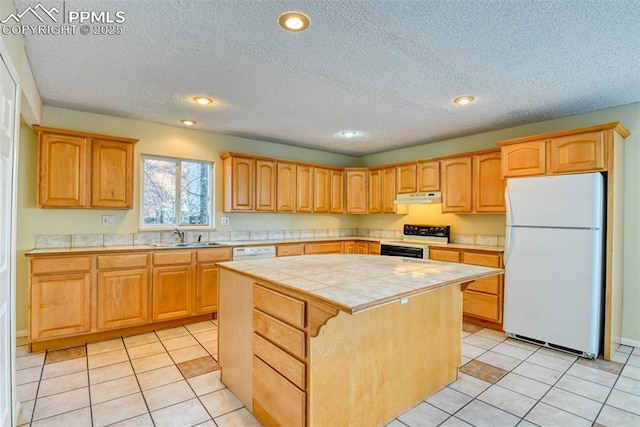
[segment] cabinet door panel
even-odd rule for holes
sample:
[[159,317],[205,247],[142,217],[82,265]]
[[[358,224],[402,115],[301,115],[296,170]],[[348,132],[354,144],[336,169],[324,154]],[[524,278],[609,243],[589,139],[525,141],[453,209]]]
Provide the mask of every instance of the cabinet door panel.
[[314,168],[314,212],[327,213],[330,211],[331,197],[331,178],[329,169],[319,168]]
[[99,329],[110,329],[133,326],[147,323],[149,319],[149,304],[148,291],[149,285],[147,269],[136,269],[138,270],[115,271],[99,272],[97,286],[97,320]]
[[119,208],[133,208],[133,144],[113,141],[94,139],[92,143],[91,190],[91,206],[96,207]]
[[604,146],[603,131],[594,132],[555,138],[550,141],[551,164],[550,173],[564,173],[594,171],[604,170],[606,168],[605,163],[605,153]]
[[46,276],[36,276],[31,279],[31,318],[30,331],[32,340],[51,338],[88,332],[90,327],[91,277],[90,273],[78,274],[62,274]]
[[153,296],[153,321],[165,320],[187,316],[193,312],[192,307],[193,295],[191,281],[191,266],[179,266],[177,267],[159,267],[153,269],[153,284],[152,288]]
[[196,269],[196,314],[209,313],[217,311],[218,305],[218,293],[219,267],[212,265],[198,265]]
[[396,213],[396,208],[394,202],[396,198],[396,168],[387,168],[382,170],[381,189],[381,209],[382,213]]
[[296,212],[313,212],[314,192],[314,182],[313,167],[297,165],[296,170],[297,181],[296,202]]
[[471,157],[463,157],[441,161],[442,195],[442,212],[465,213],[470,213],[472,210],[472,173],[471,175],[472,166]]
[[368,213],[381,213],[381,192],[382,170],[374,170],[368,172]]
[[417,167],[415,163],[411,165],[407,165],[401,166],[396,167],[397,189],[397,194],[408,193],[412,193],[417,191],[417,186],[416,173]]
[[367,195],[368,191],[367,182],[367,170],[348,170],[345,172],[346,178],[346,213],[356,214],[357,213],[367,213]]
[[89,141],[85,138],[77,136],[62,135],[47,133],[40,133],[39,170],[39,186],[38,197],[39,205],[43,207],[74,207],[79,208],[86,207],[89,203],[89,175],[87,164]]
[[437,161],[421,163],[417,164],[417,192],[427,192],[440,191],[440,163]]
[[473,202],[475,212],[496,213],[501,213],[506,211],[504,196],[506,181],[502,179],[501,172],[501,156],[500,152],[473,156]]
[[224,211],[250,211],[254,210],[254,191],[255,182],[254,178],[255,160],[241,157],[229,157],[224,160]]
[[275,211],[276,205],[276,174],[274,162],[270,161],[256,160],[256,211]]
[[344,213],[345,209],[344,202],[344,175],[343,171],[331,170],[330,174],[331,176],[331,204],[330,209],[331,213]]
[[276,182],[277,186],[277,193],[276,197],[277,203],[277,211],[282,212],[294,212],[296,208],[296,196],[297,186],[296,165],[287,163],[277,163],[277,178]]
[[501,147],[502,167],[502,177],[508,177],[543,175],[546,173],[546,157],[545,140],[506,145]]

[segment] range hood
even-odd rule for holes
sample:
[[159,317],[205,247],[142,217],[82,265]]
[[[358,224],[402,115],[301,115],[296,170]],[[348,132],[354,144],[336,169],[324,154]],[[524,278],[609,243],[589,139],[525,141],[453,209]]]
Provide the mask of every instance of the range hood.
[[394,204],[430,204],[441,203],[442,199],[441,196],[441,192],[421,192],[419,193],[412,193],[398,194]]

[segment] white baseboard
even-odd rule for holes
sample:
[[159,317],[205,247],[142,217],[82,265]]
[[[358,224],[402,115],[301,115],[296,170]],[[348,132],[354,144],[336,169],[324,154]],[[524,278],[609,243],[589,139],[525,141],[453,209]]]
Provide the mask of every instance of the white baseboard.
[[621,344],[634,347],[636,348],[640,348],[640,341],[628,339],[626,338],[622,338],[621,340]]
[[26,337],[28,336],[28,332],[27,330],[23,330],[21,331],[16,331],[16,337]]

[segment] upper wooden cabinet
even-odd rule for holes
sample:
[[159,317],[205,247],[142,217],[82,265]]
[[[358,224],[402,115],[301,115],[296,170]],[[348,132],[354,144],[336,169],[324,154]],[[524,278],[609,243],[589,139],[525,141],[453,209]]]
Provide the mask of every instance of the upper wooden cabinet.
[[604,131],[597,131],[555,138],[548,141],[548,151],[550,155],[550,159],[549,172],[554,174],[605,170],[604,135]]
[[451,158],[441,161],[443,212],[460,213],[505,213],[504,191],[505,183],[501,176],[501,158],[500,151],[494,150],[487,152],[482,152],[468,156]]
[[314,204],[314,182],[315,178],[314,174],[313,167],[309,166],[297,165],[296,168],[297,184],[296,191],[296,212],[313,212]]
[[472,212],[472,160],[470,156],[464,157],[454,158],[441,161],[442,202],[442,212],[451,213],[468,213]]
[[272,212],[276,210],[276,164],[272,161],[260,160],[256,160],[255,165],[256,176],[255,207],[255,211],[265,211]]
[[295,212],[296,204],[297,181],[296,176],[296,165],[291,163],[278,162],[277,165],[276,183],[277,187],[276,196],[276,210],[279,212]]
[[429,192],[440,191],[440,161],[432,161],[419,163],[416,166],[417,192]]
[[328,169],[315,167],[313,168],[314,174],[314,184],[313,197],[314,201],[313,208],[313,212],[324,213],[329,213],[331,206],[331,170]]
[[345,169],[346,193],[346,213],[355,214],[360,214],[367,213],[367,204],[368,200],[367,196],[368,192],[367,177],[368,174],[366,169]]
[[382,173],[380,189],[381,193],[380,199],[381,203],[381,213],[396,213],[396,206],[394,202],[396,198],[396,168],[392,167],[383,169]]
[[498,142],[502,151],[502,177],[513,177],[607,171],[609,158],[613,155],[608,151],[613,148],[614,133],[627,137],[628,132],[622,125],[616,122],[596,126],[515,139]]
[[229,212],[240,211],[254,211],[255,177],[255,159],[231,155],[222,155],[224,174],[223,180],[224,196],[224,211]]
[[517,144],[502,147],[502,177],[509,177],[544,175],[546,172],[546,157],[545,140],[540,141],[533,141]]
[[368,170],[368,213],[381,213],[381,192],[382,170],[378,169],[379,170]]
[[39,137],[38,205],[42,207],[55,208],[74,208],[131,209],[133,205],[133,159],[135,139],[124,138],[65,130],[38,126],[33,126]]
[[344,176],[344,171],[340,170],[330,170],[331,180],[331,196],[330,213],[344,213],[345,209]]
[[477,155],[472,156],[472,163],[473,177],[472,181],[473,207],[474,212],[485,213],[498,213],[506,211],[504,194],[506,181],[502,179],[501,172],[501,152],[495,152]]
[[395,173],[397,181],[397,194],[409,193],[413,193],[417,191],[417,178],[416,176],[417,164],[410,164],[396,167]]

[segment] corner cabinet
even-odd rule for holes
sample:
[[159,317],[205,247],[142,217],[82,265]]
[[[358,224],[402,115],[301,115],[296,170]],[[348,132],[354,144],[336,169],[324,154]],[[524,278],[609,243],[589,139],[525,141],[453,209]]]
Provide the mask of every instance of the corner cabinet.
[[368,212],[367,206],[368,182],[366,169],[345,169],[346,195],[346,213],[353,214],[363,214]]
[[441,162],[442,202],[442,212],[449,213],[472,213],[472,164],[471,157],[450,158]]
[[39,144],[38,155],[38,206],[48,208],[85,208],[108,209],[131,209],[133,205],[133,163],[135,139],[93,134],[61,129],[33,126],[38,135]]

